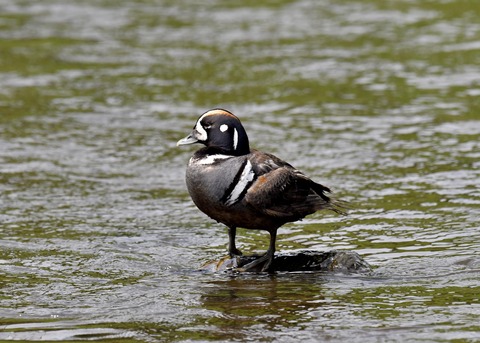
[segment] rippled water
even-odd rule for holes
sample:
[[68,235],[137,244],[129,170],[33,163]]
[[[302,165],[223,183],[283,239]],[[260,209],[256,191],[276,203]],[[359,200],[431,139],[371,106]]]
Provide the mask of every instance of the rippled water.
[[[201,5],[193,1],[30,1],[2,0],[0,8],[0,340],[138,342],[197,341],[470,342],[480,340],[480,187],[480,7],[468,0],[426,1],[246,1],[238,4],[213,0]],[[322,250],[342,249],[357,251],[374,269],[372,275],[315,274],[235,275],[197,272],[201,264],[226,254],[227,231],[199,212],[190,201],[183,179],[186,164],[193,150],[175,148],[175,142],[186,135],[202,111],[219,106],[230,109],[241,118],[254,146],[282,157],[318,181],[330,186],[354,207],[346,218],[321,212],[280,229],[277,250],[313,249]],[[240,230],[238,240],[241,251],[263,251],[269,242],[266,233]]]

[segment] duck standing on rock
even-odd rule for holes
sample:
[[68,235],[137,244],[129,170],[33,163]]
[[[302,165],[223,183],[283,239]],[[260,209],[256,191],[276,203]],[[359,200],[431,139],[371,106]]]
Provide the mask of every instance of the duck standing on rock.
[[186,138],[179,140],[176,146],[200,143],[206,146],[194,153],[189,162],[186,173],[186,183],[190,196],[199,209],[213,219],[224,224],[228,227],[229,241],[228,250],[231,257],[242,255],[235,245],[236,227],[268,231],[270,235],[270,245],[265,255],[242,267],[246,271],[269,271],[274,257],[277,229],[286,223],[299,220],[319,210],[326,209],[343,214],[342,202],[326,195],[331,192],[329,188],[313,181],[286,162],[273,155],[250,148],[247,134],[239,119],[229,111],[222,109],[212,109],[201,115],[197,121],[191,133]]

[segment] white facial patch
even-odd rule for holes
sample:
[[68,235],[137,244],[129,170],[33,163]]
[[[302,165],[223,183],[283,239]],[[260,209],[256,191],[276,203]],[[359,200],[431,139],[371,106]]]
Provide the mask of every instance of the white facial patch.
[[239,200],[240,196],[248,187],[255,177],[255,173],[249,160],[248,160],[237,183],[232,191],[227,198],[225,202],[227,206],[233,205],[235,203]]
[[236,129],[234,127],[233,142],[233,149],[236,150],[238,143],[238,133]]
[[201,124],[201,119],[203,118],[200,118],[197,122],[195,128],[195,129],[199,134],[197,137],[198,140],[201,141],[206,141],[208,137],[207,133],[205,129]]
[[228,125],[224,124],[222,124],[219,129],[220,129],[221,132],[224,132],[228,130]]

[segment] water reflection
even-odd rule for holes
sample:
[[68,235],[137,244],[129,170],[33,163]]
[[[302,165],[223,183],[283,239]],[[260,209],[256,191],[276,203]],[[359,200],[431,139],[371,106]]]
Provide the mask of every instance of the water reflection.
[[250,276],[232,277],[227,279],[212,281],[202,287],[201,306],[211,312],[207,316],[198,320],[205,323],[205,331],[211,331],[207,335],[216,339],[226,338],[244,340],[261,339],[264,333],[268,332],[271,337],[287,328],[299,329],[304,324],[313,320],[310,312],[321,306],[325,298],[322,285],[325,281],[320,274],[311,273],[302,275]]

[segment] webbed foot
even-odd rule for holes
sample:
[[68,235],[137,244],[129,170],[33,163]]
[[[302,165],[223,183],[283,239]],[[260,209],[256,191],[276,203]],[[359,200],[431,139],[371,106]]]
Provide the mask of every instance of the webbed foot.
[[273,261],[273,256],[268,253],[264,255],[245,265],[239,268],[238,267],[238,271],[243,272],[268,272],[271,266]]
[[231,258],[233,258],[237,256],[241,256],[243,255],[241,251],[240,250],[235,248],[236,249],[229,250],[229,254]]

